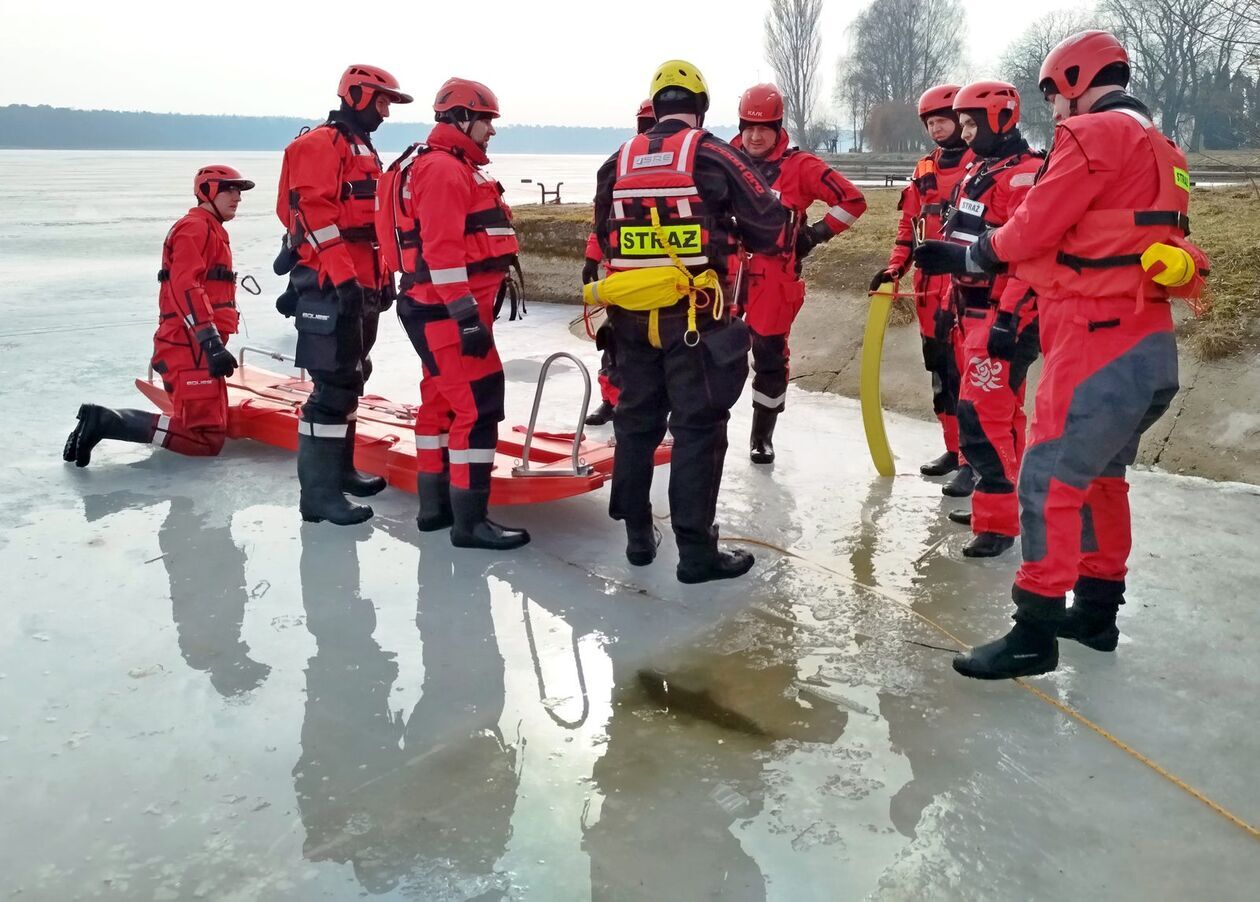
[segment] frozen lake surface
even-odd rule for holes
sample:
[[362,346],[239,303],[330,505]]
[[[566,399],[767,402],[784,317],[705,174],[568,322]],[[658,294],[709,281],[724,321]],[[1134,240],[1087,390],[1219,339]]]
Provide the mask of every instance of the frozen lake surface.
[[[792,389],[772,469],[747,462],[748,398],[736,407],[719,516],[724,535],[765,543],[748,578],[690,588],[675,581],[672,538],[649,569],[626,564],[621,527],[606,518],[606,490],[555,504],[496,510],[498,520],[531,529],[534,543],[505,557],[452,550],[444,535],[415,532],[415,497],[391,490],[371,500],[378,515],[359,530],[300,523],[292,455],[249,442],[231,442],[218,460],[194,460],[146,447],[102,444],[84,471],[59,460],[79,402],[145,407],[133,384],[150,354],[160,242],[184,201],[196,154],[0,154],[0,270],[5,296],[0,558],[0,886],[6,899],[673,899],[1247,899],[1260,881],[1260,781],[1260,639],[1256,627],[1260,490],[1146,472],[1134,476],[1135,551],[1119,652],[1106,656],[1065,641],[1059,673],[1028,682],[1165,768],[1165,777],[1020,685],[966,682],[949,668],[951,637],[983,641],[1005,628],[1015,556],[969,563],[937,482],[917,477],[916,462],[935,454],[936,426],[890,416],[901,476],[883,481],[871,467],[854,402]],[[230,228],[239,271],[257,274],[265,296],[242,299],[249,343],[292,351],[293,329],[270,308],[279,283],[269,272],[277,235],[270,192],[279,158],[245,155],[236,163],[261,184]],[[598,355],[566,329],[575,309],[535,305],[525,322],[499,324],[511,424],[525,420],[540,362],[553,350],[573,350],[594,370]],[[372,391],[414,403],[418,364],[392,314],[383,321]],[[567,427],[581,389],[575,371],[557,367],[544,426]],[[1227,808],[1241,825],[1190,796],[1171,776]],[[668,512],[663,467],[653,491],[657,513]]]

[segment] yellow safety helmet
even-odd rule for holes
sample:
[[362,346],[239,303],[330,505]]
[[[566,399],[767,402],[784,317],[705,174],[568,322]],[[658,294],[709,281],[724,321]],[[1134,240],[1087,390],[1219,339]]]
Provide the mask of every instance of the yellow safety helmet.
[[697,112],[702,114],[707,111],[709,102],[709,91],[704,77],[697,67],[686,60],[668,60],[659,66],[653,74],[649,94],[654,100],[660,92],[672,87],[682,89],[698,96],[699,102]]

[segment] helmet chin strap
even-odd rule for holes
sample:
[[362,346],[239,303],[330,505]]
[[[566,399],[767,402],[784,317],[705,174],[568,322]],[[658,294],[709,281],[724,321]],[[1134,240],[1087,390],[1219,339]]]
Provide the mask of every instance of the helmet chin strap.
[[219,209],[216,202],[221,193],[221,189],[217,190],[214,198],[206,200],[203,205],[209,207],[210,211],[220,223],[224,223],[225,221],[221,211]]

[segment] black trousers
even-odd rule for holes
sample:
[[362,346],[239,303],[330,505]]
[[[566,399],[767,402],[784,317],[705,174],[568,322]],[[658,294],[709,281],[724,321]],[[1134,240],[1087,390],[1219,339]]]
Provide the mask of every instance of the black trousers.
[[788,336],[784,334],[764,336],[752,331],[753,381],[753,407],[781,413],[785,407],[786,395],[789,378],[789,359]]
[[302,419],[308,423],[343,424],[354,413],[372,369],[370,352],[376,341],[382,300],[378,292],[367,290],[363,309],[355,311],[343,310],[332,283],[319,284],[317,274],[307,267],[297,266],[290,277],[297,296],[295,321],[298,331],[296,364],[308,371],[314,389],[302,409]]
[[742,320],[715,322],[702,311],[699,316],[700,340],[694,347],[686,344],[686,307],[682,305],[659,312],[659,348],[649,337],[649,314],[611,308],[610,317],[616,340],[621,389],[614,426],[616,443],[609,515],[630,525],[648,525],[652,517],[650,497],[655,451],[669,428],[674,440],[669,491],[671,521],[681,558],[704,556],[716,549],[717,533],[714,520],[726,449],[729,412],[742,392],[748,373],[749,332]]

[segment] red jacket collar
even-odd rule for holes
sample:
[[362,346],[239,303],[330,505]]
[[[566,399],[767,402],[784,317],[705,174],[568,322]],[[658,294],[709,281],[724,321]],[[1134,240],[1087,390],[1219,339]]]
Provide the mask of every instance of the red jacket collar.
[[226,236],[226,233],[223,223],[218,216],[198,205],[189,210],[189,215],[198,216],[209,222],[214,230]]
[[[781,127],[778,134],[778,139],[769,154],[762,158],[753,161],[758,163],[767,162],[774,162],[780,159],[788,148],[790,137],[785,129]],[[730,141],[730,145],[743,151],[742,135],[738,134]]]
[[485,152],[471,140],[460,130],[453,125],[446,123],[437,123],[432,130],[426,140],[426,144],[431,147],[451,152],[466,159],[474,165],[479,166],[488,163],[488,158]]

